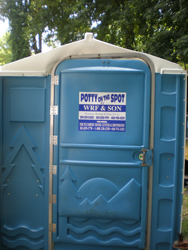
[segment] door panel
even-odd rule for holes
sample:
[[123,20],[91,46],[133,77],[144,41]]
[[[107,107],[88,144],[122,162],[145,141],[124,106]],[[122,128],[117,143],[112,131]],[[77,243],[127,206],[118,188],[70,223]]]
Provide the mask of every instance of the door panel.
[[[60,139],[61,143],[79,143],[92,144],[125,145],[142,145],[143,141],[143,133],[146,129],[143,124],[150,121],[148,117],[144,117],[144,105],[149,105],[148,99],[144,100],[145,92],[151,91],[146,85],[146,79],[145,72],[141,70],[131,70],[130,73],[127,69],[122,72],[122,70],[119,72],[116,68],[116,71],[111,69],[96,69],[96,67],[92,67],[88,70],[80,68],[64,70],[61,75],[61,82],[64,84],[61,87],[61,99],[60,108],[61,112],[60,123],[61,130],[60,135]],[[130,105],[126,111],[126,117],[129,122],[126,122],[126,133],[109,133],[104,133],[101,137],[101,131],[87,131],[86,136],[83,137],[84,131],[78,132],[78,119],[79,97],[79,93],[98,93],[102,92],[107,93],[127,93],[126,98],[126,105]],[[66,106],[66,108],[62,108]]]
[[144,248],[145,244],[147,189],[147,181],[148,167],[142,167],[138,156],[143,148],[149,148],[150,90],[150,73],[148,67],[143,63],[135,63],[135,69],[124,67],[101,67],[98,59],[98,65],[93,66],[91,60],[79,60],[82,66],[65,69],[61,72],[59,104],[60,115],[59,120],[59,139],[58,150],[59,160],[57,180],[57,197],[56,214],[53,220],[57,222],[57,231],[54,235],[54,241],[63,244],[69,243],[71,245],[78,244],[89,245],[98,245],[102,248],[106,246]]

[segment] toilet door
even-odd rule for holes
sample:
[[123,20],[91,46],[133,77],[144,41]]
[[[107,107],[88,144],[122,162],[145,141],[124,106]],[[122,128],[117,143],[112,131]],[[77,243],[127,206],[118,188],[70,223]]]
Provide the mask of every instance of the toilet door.
[[150,95],[150,70],[145,63],[136,60],[130,64],[135,66],[128,68],[130,60],[108,60],[108,64],[96,59],[85,60],[66,60],[59,67],[60,82],[56,100],[59,100],[59,119],[56,126],[58,130],[58,150],[54,150],[54,159],[58,159],[58,169],[55,182],[56,188],[57,202],[54,206],[54,220],[57,229],[54,235],[55,249],[63,245],[67,249],[93,249],[93,246],[103,249],[131,249],[143,249],[145,245],[147,198],[148,168],[147,164],[143,164],[143,159],[149,147]]

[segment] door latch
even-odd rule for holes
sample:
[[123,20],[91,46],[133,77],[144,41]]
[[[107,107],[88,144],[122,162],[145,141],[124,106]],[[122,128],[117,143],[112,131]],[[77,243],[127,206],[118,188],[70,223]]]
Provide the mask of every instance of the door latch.
[[152,164],[152,150],[143,148],[142,151],[143,152],[139,155],[139,159],[142,161],[141,166],[143,167],[147,166],[151,166]]

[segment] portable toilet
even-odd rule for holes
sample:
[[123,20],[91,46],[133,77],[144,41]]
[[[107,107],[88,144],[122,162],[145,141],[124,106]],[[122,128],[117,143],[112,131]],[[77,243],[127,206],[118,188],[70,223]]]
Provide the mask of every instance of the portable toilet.
[[0,212],[1,232],[0,249],[35,250],[142,250],[171,250],[173,243],[177,238],[177,234],[181,229],[181,222],[183,191],[186,85],[185,72],[179,65],[150,55],[122,48],[94,39],[92,33],[86,33],[85,39],[65,45],[61,47],[5,65],[0,68],[0,135],[1,201]]

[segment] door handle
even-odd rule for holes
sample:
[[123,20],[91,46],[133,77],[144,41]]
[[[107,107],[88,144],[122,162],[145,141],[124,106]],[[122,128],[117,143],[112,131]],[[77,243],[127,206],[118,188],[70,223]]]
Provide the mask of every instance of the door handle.
[[142,161],[141,166],[144,166],[142,167],[147,166],[148,166],[145,161],[146,159],[146,155],[147,149],[143,148],[142,150],[143,154],[142,152],[143,158],[143,163]]
[[147,149],[143,148],[142,147],[142,152],[139,156],[139,159],[142,161],[141,166],[143,167],[147,166],[151,166],[152,164],[152,150]]

